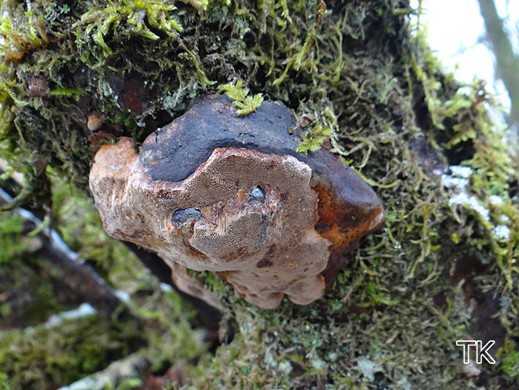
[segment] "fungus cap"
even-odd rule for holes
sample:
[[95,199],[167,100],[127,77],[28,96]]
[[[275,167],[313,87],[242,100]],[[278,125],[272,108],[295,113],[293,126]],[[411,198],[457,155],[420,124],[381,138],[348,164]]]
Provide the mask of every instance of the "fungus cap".
[[243,117],[237,116],[229,98],[220,96],[200,99],[182,116],[148,136],[138,153],[136,142],[124,137],[116,144],[103,146],[97,154],[90,175],[90,187],[107,233],[113,237],[137,244],[157,253],[174,271],[173,279],[180,289],[218,307],[217,300],[190,278],[187,269],[212,271],[233,287],[238,296],[263,308],[276,308],[285,295],[296,304],[309,304],[322,296],[344,264],[344,253],[354,248],[362,236],[377,229],[383,221],[383,206],[371,188],[336,156],[323,149],[305,156],[295,152],[299,140],[289,132],[296,126],[290,110],[278,103],[264,102],[256,113]]

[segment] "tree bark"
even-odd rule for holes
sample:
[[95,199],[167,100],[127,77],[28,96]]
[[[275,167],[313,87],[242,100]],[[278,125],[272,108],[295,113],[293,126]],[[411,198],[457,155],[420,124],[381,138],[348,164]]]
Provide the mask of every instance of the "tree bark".
[[479,0],[479,4],[482,16],[485,23],[487,40],[493,51],[496,61],[497,76],[503,81],[508,92],[511,101],[510,124],[519,129],[519,57],[514,53],[510,38],[504,30],[503,23],[497,12],[496,6],[494,0]]

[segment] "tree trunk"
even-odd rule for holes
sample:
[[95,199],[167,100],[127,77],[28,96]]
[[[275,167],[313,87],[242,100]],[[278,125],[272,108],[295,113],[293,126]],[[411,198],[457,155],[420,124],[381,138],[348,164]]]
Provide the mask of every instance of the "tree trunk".
[[[9,0],[2,2],[2,48],[0,152],[13,168],[26,176],[21,204],[53,202],[54,223],[74,247],[86,246],[87,258],[103,271],[114,285],[125,285],[139,303],[129,307],[136,316],[145,319],[143,334],[149,344],[138,353],[148,359],[157,376],[180,360],[188,383],[198,388],[286,388],[367,386],[375,388],[511,386],[519,380],[518,321],[519,301],[517,255],[518,222],[517,189],[510,150],[493,127],[486,110],[489,100],[482,84],[462,87],[449,75],[445,75],[425,43],[422,29],[412,25],[410,4],[404,0],[334,1],[267,0],[259,1],[225,0],[169,2],[164,0],[93,2],[20,2]],[[185,112],[196,98],[220,93],[234,90],[245,116],[265,101],[279,101],[291,110],[303,135],[299,150],[311,157],[320,148],[329,149],[368,183],[383,201],[386,218],[383,228],[362,240],[357,248],[344,255],[346,266],[326,295],[315,303],[303,307],[285,300],[276,310],[263,310],[237,297],[230,286],[210,272],[189,272],[224,306],[217,349],[209,349],[186,324],[193,318],[191,307],[148,276],[122,247],[103,236],[88,190],[88,175],[95,154],[101,146],[128,136],[138,143]],[[455,345],[460,340],[496,340],[489,353],[498,363],[463,364],[462,348]],[[20,362],[7,362],[0,353],[0,365],[14,384],[35,385],[20,376]]]
[[511,42],[503,27],[503,22],[499,16],[493,0],[479,0],[479,5],[485,24],[487,34],[487,38],[496,58],[497,75],[504,83],[510,97],[511,102],[510,123],[511,126],[519,127],[519,57],[513,51]]

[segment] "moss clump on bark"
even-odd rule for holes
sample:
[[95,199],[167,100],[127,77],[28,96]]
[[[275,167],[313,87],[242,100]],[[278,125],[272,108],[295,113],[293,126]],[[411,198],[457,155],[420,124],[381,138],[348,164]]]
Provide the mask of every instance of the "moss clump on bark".
[[10,212],[12,213],[4,213],[0,222],[0,247],[4,249],[0,254],[0,265],[8,264],[13,258],[22,254],[30,245],[30,239],[28,239],[21,234],[24,232],[24,220],[20,215]]
[[18,252],[9,263],[1,265],[0,280],[2,287],[2,297],[0,301],[0,328],[5,329],[32,326],[45,321],[53,313],[71,308],[71,304],[78,304],[62,293],[56,285],[41,274],[41,270],[35,269],[34,264],[38,262],[37,255],[30,256],[26,253]]
[[22,388],[45,389],[62,385],[78,379],[90,372],[102,369],[108,360],[129,354],[142,342],[136,329],[128,329],[127,324],[112,324],[92,317],[81,321],[67,321],[55,328],[37,327],[31,332],[16,330],[4,332],[0,338],[0,355],[1,371],[7,375],[9,386],[14,389]]
[[[242,386],[318,386],[322,384],[408,387],[412,385],[456,386],[509,384],[516,379],[509,372],[518,335],[518,214],[510,152],[486,112],[492,100],[481,84],[461,87],[450,75],[445,75],[424,42],[422,34],[412,37],[409,17],[413,11],[406,1],[311,1],[283,0],[175,3],[175,8],[162,0],[131,3],[122,0],[103,5],[86,1],[42,2],[3,1],[2,10],[7,12],[2,24],[4,62],[0,79],[2,151],[29,176],[27,195],[42,196],[47,190],[41,165],[50,166],[84,191],[94,150],[101,144],[125,135],[141,141],[150,133],[182,113],[196,96],[217,92],[221,85],[243,79],[243,86],[267,99],[279,100],[291,108],[308,135],[299,150],[307,153],[324,144],[332,148],[378,192],[387,210],[386,228],[363,241],[327,298],[303,309],[287,303],[274,312],[262,311],[239,300],[218,278],[204,273],[197,276],[227,304],[227,317],[241,330],[232,343],[223,346],[191,368],[196,385]],[[504,356],[496,366],[481,366],[486,375],[468,379],[463,373],[457,338],[496,338]],[[102,118],[100,130],[90,130],[88,117]]]

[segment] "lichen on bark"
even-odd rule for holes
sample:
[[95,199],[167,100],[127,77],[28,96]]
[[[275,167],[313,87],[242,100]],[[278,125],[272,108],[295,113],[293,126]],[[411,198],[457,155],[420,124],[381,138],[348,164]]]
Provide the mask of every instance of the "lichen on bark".
[[[286,302],[273,313],[258,310],[236,298],[222,281],[206,273],[195,275],[226,304],[227,316],[241,331],[231,344],[219,346],[215,356],[206,355],[191,370],[195,384],[227,387],[341,385],[439,386],[486,382],[489,386],[514,383],[518,378],[509,367],[517,353],[518,273],[518,232],[517,189],[510,152],[486,112],[493,99],[479,83],[462,87],[451,75],[445,75],[424,42],[422,30],[413,36],[410,15],[415,12],[405,0],[341,1],[220,1],[173,3],[162,0],[135,2],[120,0],[107,4],[89,1],[59,2],[6,0],[1,5],[2,62],[0,80],[0,151],[18,169],[27,174],[26,199],[46,199],[50,188],[44,176],[50,167],[85,192],[94,151],[102,144],[126,135],[141,143],[147,135],[183,113],[195,97],[215,93],[220,86],[242,80],[244,87],[268,100],[279,100],[292,110],[308,134],[300,150],[306,152],[322,146],[330,148],[374,187],[388,211],[385,229],[363,241],[333,290],[320,303],[299,309]],[[458,371],[461,354],[454,340],[468,337],[497,339],[504,365],[483,366],[484,376],[468,379]],[[103,120],[98,130],[90,130],[86,120],[93,113]],[[448,166],[466,166],[463,174]]]

